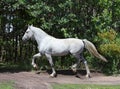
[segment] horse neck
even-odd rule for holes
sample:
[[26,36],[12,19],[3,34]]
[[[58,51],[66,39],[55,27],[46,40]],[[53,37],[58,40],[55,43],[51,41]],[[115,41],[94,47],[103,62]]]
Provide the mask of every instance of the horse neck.
[[33,31],[35,40],[37,41],[38,45],[39,45],[44,38],[48,36],[49,36],[49,35],[40,29],[39,28],[35,28],[31,31]]

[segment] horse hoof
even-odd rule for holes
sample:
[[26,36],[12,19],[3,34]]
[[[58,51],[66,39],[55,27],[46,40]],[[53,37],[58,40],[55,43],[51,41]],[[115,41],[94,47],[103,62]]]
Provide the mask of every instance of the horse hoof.
[[88,74],[87,73],[86,78],[91,78],[91,76],[92,75]]
[[54,78],[58,75],[54,74],[50,74],[51,79],[52,78]]
[[78,71],[76,69],[71,71],[73,71],[75,73]]
[[55,76],[50,75],[50,78],[54,78]]
[[33,65],[34,68],[37,68],[37,65]]
[[77,69],[73,67],[71,67],[72,70],[75,74],[77,71]]
[[38,67],[34,67],[34,68],[36,71],[40,69]]
[[39,74],[41,73],[41,71],[37,71],[34,73]]
[[80,74],[76,73],[75,76],[77,78],[81,78]]

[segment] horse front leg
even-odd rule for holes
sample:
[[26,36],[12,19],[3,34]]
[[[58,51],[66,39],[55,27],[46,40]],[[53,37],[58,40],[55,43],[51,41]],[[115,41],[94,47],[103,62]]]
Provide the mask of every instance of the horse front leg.
[[52,69],[52,74],[51,72],[50,77],[56,77],[56,71],[55,71],[53,62],[52,58],[50,54],[45,54],[50,64]]
[[32,66],[36,69],[38,69],[38,67],[36,63],[35,64],[35,59],[41,57],[41,55],[42,54],[38,53],[34,55],[32,59]]

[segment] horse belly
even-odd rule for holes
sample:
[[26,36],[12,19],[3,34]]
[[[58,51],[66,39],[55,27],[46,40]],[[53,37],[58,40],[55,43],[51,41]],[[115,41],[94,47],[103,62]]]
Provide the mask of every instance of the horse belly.
[[63,56],[68,54],[70,52],[52,52],[52,54],[50,55],[57,56]]
[[68,54],[69,52],[69,50],[67,49],[57,48],[59,49],[53,48],[52,53],[53,56],[63,56]]
[[69,53],[70,53],[69,49],[69,45],[68,43],[67,45],[65,40],[55,39],[47,39],[49,40],[42,42],[45,44],[42,44],[40,50],[45,54],[46,53],[50,54],[54,56],[63,56],[68,54]]
[[68,54],[69,52],[68,46],[64,44],[60,43],[56,45],[57,44],[54,44],[52,45],[52,49],[51,52],[52,50],[52,55],[55,56],[63,56]]

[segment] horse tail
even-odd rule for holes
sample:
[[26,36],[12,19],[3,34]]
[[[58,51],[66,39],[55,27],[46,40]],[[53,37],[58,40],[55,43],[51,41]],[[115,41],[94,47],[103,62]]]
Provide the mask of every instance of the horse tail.
[[92,54],[96,57],[106,62],[107,62],[107,59],[100,54],[98,52],[96,48],[93,43],[85,39],[83,41],[85,45],[85,48]]

